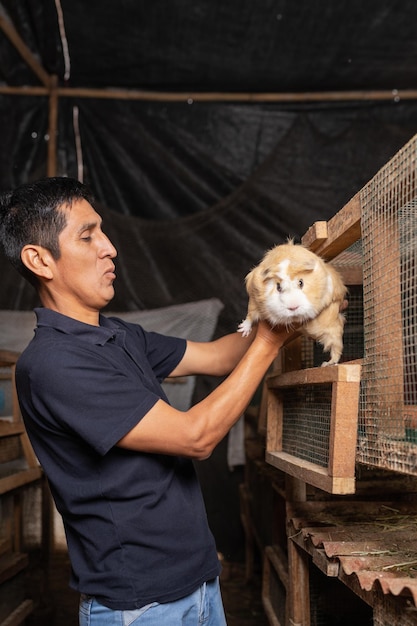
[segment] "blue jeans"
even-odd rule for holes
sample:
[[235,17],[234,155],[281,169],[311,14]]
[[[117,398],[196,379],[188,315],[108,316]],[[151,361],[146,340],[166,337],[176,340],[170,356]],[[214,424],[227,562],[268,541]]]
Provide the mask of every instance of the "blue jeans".
[[186,597],[173,602],[160,604],[155,602],[135,610],[113,610],[102,605],[92,596],[81,595],[79,614],[79,626],[222,626],[226,626],[226,623],[218,578],[204,584],[193,593]]

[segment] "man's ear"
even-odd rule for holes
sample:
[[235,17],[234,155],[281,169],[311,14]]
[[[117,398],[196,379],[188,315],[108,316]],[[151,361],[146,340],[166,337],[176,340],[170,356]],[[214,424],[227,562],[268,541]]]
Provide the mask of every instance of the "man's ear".
[[51,266],[53,262],[53,258],[50,252],[44,247],[32,244],[25,245],[21,252],[21,259],[24,265],[34,274],[41,278],[49,279],[53,277],[53,274]]

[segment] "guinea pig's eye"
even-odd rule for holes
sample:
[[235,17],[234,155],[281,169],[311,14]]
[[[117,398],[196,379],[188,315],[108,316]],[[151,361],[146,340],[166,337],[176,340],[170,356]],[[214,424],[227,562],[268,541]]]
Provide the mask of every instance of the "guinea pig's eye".
[[276,287],[278,292],[281,292],[282,288],[281,289],[281,284],[279,283],[277,283]]
[[303,289],[304,283],[303,279],[299,279],[298,284],[299,288],[302,289]]

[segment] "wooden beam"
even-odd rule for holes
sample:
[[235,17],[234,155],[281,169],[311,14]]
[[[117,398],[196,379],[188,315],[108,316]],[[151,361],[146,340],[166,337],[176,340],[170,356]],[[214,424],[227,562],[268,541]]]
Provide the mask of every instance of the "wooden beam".
[[[314,251],[317,254],[328,260],[332,259],[345,250],[351,245],[361,238],[361,207],[360,196],[361,192],[358,192],[336,215],[327,222],[327,238],[323,238],[323,233],[322,222],[318,222],[319,228],[313,225],[301,239],[302,244]],[[316,241],[318,232],[321,233]]]
[[24,60],[45,87],[49,87],[50,79],[48,74],[37,60],[32,52],[24,42],[10,21],[5,15],[4,13],[0,12],[0,27]]
[[263,92],[246,93],[242,92],[166,92],[139,90],[112,89],[74,88],[59,88],[59,96],[73,97],[142,100],[195,102],[208,101],[222,101],[288,103],[298,102],[359,101],[406,99],[417,99],[417,89],[394,92],[389,90],[375,91],[358,91],[308,92],[273,93]]
[[[196,102],[244,102],[253,103],[257,102],[268,103],[321,102],[366,101],[391,101],[397,98],[401,100],[417,100],[417,90],[403,90],[393,97],[393,92],[388,90],[381,91],[319,92],[305,92],[273,93],[263,92],[255,93],[233,92],[170,92],[139,90],[107,88],[101,89],[95,88],[59,87],[57,91],[59,97],[69,97],[129,100],[191,103]],[[41,96],[48,95],[48,89],[44,88],[24,86],[16,87],[0,85],[0,94],[9,95],[34,96]]]
[[22,86],[16,87],[0,85],[0,94],[14,96],[14,95],[21,96],[49,96],[49,89],[45,87],[38,87]]

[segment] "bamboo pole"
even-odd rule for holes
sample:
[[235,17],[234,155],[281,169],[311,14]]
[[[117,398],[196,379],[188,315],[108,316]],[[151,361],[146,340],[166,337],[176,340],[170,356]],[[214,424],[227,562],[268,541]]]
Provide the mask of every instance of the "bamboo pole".
[[282,103],[323,101],[392,100],[417,99],[417,90],[347,91],[317,92],[270,93],[266,92],[255,92],[251,93],[237,92],[167,92],[118,89],[64,88],[59,88],[59,96],[72,97],[97,98],[139,100],[196,102],[201,101],[275,102]]
[[39,79],[43,85],[47,87],[49,86],[50,78],[48,74],[37,60],[31,51],[24,42],[8,18],[0,11],[0,27],[27,64]]
[[[390,101],[417,100],[417,90],[386,90],[314,92],[295,92],[281,93],[255,92],[251,93],[239,92],[170,92],[138,90],[107,88],[102,89],[69,87],[57,87],[57,96],[62,97],[68,97],[148,101],[175,102],[191,103],[196,102],[241,102],[284,103],[360,101]],[[24,86],[20,87],[0,86],[0,94],[7,95],[36,96],[46,96],[49,92],[48,88]]]

